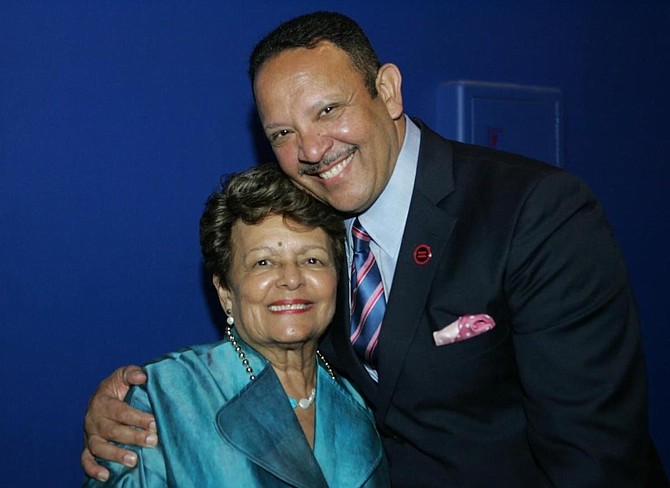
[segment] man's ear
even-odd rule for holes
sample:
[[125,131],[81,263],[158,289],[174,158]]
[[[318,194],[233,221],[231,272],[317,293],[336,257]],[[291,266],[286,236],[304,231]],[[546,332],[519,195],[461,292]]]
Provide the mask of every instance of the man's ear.
[[212,278],[212,282],[217,294],[221,306],[226,314],[228,314],[232,308],[232,295],[229,289],[222,285],[218,276],[214,275]]
[[377,74],[376,85],[378,92],[378,96],[380,96],[393,120],[396,120],[403,115],[403,106],[401,89],[402,79],[400,71],[396,65],[388,63],[381,66]]

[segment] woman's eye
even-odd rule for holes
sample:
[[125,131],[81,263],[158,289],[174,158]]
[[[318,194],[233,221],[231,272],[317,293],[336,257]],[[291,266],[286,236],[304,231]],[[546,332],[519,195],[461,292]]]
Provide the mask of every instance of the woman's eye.
[[267,266],[269,263],[269,261],[265,259],[260,259],[262,260],[257,261],[255,265],[259,267]]
[[322,262],[320,259],[313,257],[311,257],[307,259],[307,264],[313,265],[318,264],[322,264]]

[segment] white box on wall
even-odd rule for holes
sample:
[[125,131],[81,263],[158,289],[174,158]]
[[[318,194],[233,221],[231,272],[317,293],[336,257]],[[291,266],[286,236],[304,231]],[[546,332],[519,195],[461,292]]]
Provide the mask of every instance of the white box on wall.
[[445,137],[464,142],[486,146],[531,157],[560,167],[563,163],[562,118],[562,92],[557,88],[474,81],[452,81],[442,83],[438,86],[437,101],[437,130]]

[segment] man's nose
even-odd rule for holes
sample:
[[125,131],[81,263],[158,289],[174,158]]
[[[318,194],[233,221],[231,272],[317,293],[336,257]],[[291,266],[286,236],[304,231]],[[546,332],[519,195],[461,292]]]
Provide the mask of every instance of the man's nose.
[[308,131],[302,133],[300,136],[300,143],[298,157],[302,163],[309,163],[313,164],[318,163],[322,160],[332,145],[332,141],[327,137],[316,131]]

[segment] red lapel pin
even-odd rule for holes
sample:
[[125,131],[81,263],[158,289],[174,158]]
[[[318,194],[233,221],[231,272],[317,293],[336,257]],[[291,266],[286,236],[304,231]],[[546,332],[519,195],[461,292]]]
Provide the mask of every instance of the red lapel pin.
[[413,254],[414,260],[418,265],[423,265],[427,264],[432,257],[432,252],[430,246],[423,244],[419,244],[415,249]]

